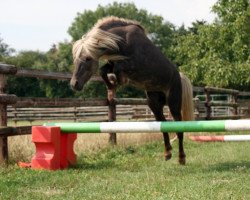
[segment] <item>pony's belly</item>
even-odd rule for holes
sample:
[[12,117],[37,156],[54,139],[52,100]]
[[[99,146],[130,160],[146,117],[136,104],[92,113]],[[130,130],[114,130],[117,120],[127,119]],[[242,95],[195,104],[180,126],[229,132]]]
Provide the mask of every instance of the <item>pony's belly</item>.
[[145,88],[144,84],[141,82],[134,81],[128,78],[128,77],[123,76],[119,78],[119,84],[122,85],[132,85],[136,87],[144,90]]
[[168,83],[165,78],[162,79],[158,77],[159,78],[154,78],[151,75],[150,77],[146,76],[138,76],[128,75],[124,73],[119,77],[119,79],[121,84],[123,85],[127,84],[132,85],[139,89],[150,91],[161,91],[165,90],[168,86]]
[[144,90],[151,91],[161,91],[167,88],[166,87],[166,86],[163,85],[150,80],[140,81],[141,82],[137,81],[136,81],[129,79],[129,84],[130,84],[136,87],[137,88]]

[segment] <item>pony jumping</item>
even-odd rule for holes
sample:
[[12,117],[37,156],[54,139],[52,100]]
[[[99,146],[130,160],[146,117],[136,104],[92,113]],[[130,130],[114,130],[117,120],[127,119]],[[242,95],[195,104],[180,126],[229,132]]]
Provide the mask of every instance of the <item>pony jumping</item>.
[[[178,72],[177,67],[167,58],[163,54],[158,47],[154,45],[152,41],[147,37],[145,29],[136,21],[111,16],[99,20],[92,28],[92,29],[75,42],[72,50],[75,68],[70,83],[71,87],[77,90],[81,90],[94,73],[98,70],[98,66],[99,60],[103,60],[107,62],[100,69],[100,74],[109,90],[116,86],[109,79],[109,74],[114,74],[118,85],[129,84],[133,85],[138,88],[145,90],[149,108],[153,111],[156,121],[166,121],[163,111],[163,106],[168,105],[171,113],[175,121],[186,121],[194,119],[193,111],[192,90],[192,86],[188,78],[183,74]],[[183,141],[183,132],[177,132],[177,136],[179,141],[179,163],[183,165],[186,163]],[[163,132],[165,152],[165,159],[168,160],[173,156],[171,152],[172,148],[169,137],[168,132]]]

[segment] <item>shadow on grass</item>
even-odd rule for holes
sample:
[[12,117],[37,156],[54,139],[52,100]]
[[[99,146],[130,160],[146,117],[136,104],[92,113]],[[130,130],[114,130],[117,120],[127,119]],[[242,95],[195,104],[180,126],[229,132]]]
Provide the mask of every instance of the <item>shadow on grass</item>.
[[216,171],[220,172],[231,171],[239,172],[242,171],[242,172],[246,171],[250,169],[250,162],[248,161],[244,161],[240,162],[228,162],[220,163],[213,165],[209,166],[208,171]]
[[124,159],[128,159],[129,156],[136,153],[136,149],[134,147],[130,146],[128,147],[123,149],[119,148],[109,149],[103,150],[102,153],[96,153],[88,155],[80,155],[76,165],[70,168],[74,169],[93,170],[98,170],[110,168],[120,168],[122,167],[124,163],[122,162]]
[[73,169],[88,170],[98,170],[111,168],[115,167],[115,163],[111,160],[105,159],[107,160],[102,159],[94,161],[86,161],[82,159],[79,161],[78,161],[76,165],[69,168]]

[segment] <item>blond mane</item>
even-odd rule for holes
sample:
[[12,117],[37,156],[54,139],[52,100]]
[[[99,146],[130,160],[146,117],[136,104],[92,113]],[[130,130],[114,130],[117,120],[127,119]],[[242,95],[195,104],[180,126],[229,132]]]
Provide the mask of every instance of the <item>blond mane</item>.
[[95,23],[94,27],[99,28],[103,25],[106,24],[108,24],[118,22],[121,24],[126,25],[134,25],[141,26],[140,23],[134,20],[127,19],[123,18],[121,18],[114,16],[109,16],[98,20],[96,24]]
[[102,56],[106,48],[107,49],[117,51],[119,50],[118,42],[123,42],[123,38],[115,34],[102,30],[100,27],[104,25],[115,24],[122,26],[129,25],[136,25],[141,27],[139,23],[139,22],[122,18],[119,18],[114,16],[110,16],[98,20],[91,30],[84,35],[83,35],[81,39],[78,40],[74,43],[72,51],[74,60],[75,63],[79,58],[80,60],[81,55],[84,54],[89,56],[96,60],[100,59],[117,60],[122,60],[127,58],[123,56],[118,54],[112,55],[106,55]]

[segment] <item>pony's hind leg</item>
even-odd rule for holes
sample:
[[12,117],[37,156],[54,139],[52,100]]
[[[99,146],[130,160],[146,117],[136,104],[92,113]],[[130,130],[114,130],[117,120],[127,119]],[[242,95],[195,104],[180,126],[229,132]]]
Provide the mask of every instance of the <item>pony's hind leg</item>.
[[[181,108],[181,104],[182,98],[181,91],[180,89],[178,93],[177,91],[179,90],[175,89],[173,93],[172,94],[171,89],[168,98],[168,105],[171,113],[175,121],[182,121]],[[179,144],[179,162],[181,165],[185,165],[186,161],[186,156],[184,151],[183,140],[183,132],[178,132],[176,133],[178,138]]]
[[[147,90],[147,95],[148,105],[154,114],[156,120],[159,121],[166,121],[165,117],[163,113],[163,108],[166,103],[166,97],[164,93],[162,92],[148,92]],[[170,143],[169,136],[167,132],[165,132],[163,133],[165,152],[165,160],[167,160],[171,159],[172,155],[171,151],[172,149],[172,147]]]

